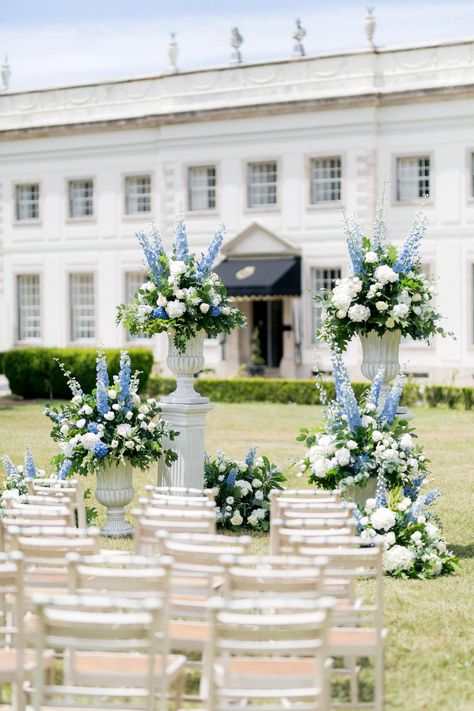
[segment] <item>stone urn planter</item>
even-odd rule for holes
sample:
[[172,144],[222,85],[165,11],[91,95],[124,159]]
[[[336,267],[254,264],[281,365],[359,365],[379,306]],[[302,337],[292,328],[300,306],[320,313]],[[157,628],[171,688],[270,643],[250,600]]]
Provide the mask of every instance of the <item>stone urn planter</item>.
[[364,376],[373,382],[379,369],[383,367],[385,372],[379,400],[379,411],[382,410],[387,396],[390,390],[390,383],[398,374],[400,370],[399,358],[399,354],[401,335],[400,331],[387,331],[382,337],[375,331],[371,331],[367,334],[360,337],[363,354],[363,359],[361,369]]
[[132,479],[132,468],[131,464],[117,464],[104,468],[97,473],[96,497],[98,502],[107,508],[107,523],[100,529],[103,535],[114,538],[131,536],[133,533],[133,527],[125,521],[124,514],[124,507],[128,505],[133,499],[134,491]]
[[376,487],[377,481],[375,477],[370,477],[366,482],[365,486],[352,485],[347,488],[342,495],[343,500],[354,503],[361,509],[363,509],[367,500],[376,496]]
[[168,349],[167,364],[169,368],[176,377],[176,389],[169,395],[161,398],[161,402],[178,403],[197,403],[208,402],[208,398],[204,398],[197,393],[194,388],[194,375],[203,369],[205,362],[203,353],[204,347],[204,342],[206,335],[204,331],[200,330],[187,342],[184,353],[180,353],[174,342],[174,331],[168,332]]

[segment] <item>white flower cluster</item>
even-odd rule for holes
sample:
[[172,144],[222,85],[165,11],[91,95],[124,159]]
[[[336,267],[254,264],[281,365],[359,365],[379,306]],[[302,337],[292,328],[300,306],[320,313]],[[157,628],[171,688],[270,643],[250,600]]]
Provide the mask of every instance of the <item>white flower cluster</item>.
[[[360,454],[358,442],[350,438],[341,445],[339,438],[332,434],[323,433],[317,436],[317,441],[308,451],[307,455],[312,471],[318,479],[322,479],[331,471],[350,466],[355,464],[357,454]],[[353,484],[370,478],[370,471],[368,468],[353,475],[349,475],[339,482],[340,489],[344,489]]]

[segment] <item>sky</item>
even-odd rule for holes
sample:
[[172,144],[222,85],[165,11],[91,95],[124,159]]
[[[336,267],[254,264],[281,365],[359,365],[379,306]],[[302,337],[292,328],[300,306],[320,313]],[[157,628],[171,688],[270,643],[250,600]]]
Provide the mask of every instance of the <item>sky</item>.
[[[168,69],[167,50],[170,32],[175,31],[179,47],[178,66],[183,70],[228,64],[230,51],[229,40],[231,27],[237,26],[244,40],[241,50],[244,61],[258,61],[290,57],[292,53],[295,18],[299,16],[307,33],[304,44],[307,55],[365,47],[367,41],[364,29],[366,2],[350,0],[121,0],[0,0],[0,58],[7,54],[12,71],[11,91],[159,74]],[[385,0],[376,4],[375,13],[378,22],[374,42],[382,47],[447,40],[474,38],[474,0]]]

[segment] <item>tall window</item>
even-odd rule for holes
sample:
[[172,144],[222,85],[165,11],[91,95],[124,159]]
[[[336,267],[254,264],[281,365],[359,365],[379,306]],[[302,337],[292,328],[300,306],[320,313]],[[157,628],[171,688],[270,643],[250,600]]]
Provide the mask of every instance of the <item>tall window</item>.
[[40,279],[39,275],[19,275],[17,279],[18,330],[17,336],[19,341],[26,341],[37,340],[41,338],[41,315],[40,292]]
[[71,341],[89,340],[95,338],[95,305],[94,282],[93,274],[88,273],[70,274],[70,325]]
[[311,204],[316,204],[337,201],[341,200],[341,185],[342,181],[341,168],[341,159],[338,157],[324,158],[311,159],[310,164],[310,194]]
[[426,195],[430,195],[430,158],[426,156],[420,157],[405,157],[397,159],[397,201],[409,201],[421,199]]
[[247,191],[248,201],[247,203],[249,208],[258,207],[263,207],[277,204],[277,182],[278,176],[277,163],[273,161],[267,162],[249,163],[247,167]]
[[193,211],[210,210],[216,208],[216,170],[215,166],[196,166],[188,168],[188,210]]
[[[131,301],[140,287],[143,283],[146,275],[142,272],[127,272],[125,276],[125,298],[127,303]],[[128,341],[136,340],[142,338],[147,338],[146,334],[131,335],[127,330],[127,335],[126,337]]]
[[69,181],[68,191],[69,203],[69,218],[83,218],[93,216],[94,209],[93,180],[91,179],[82,179],[78,180],[73,180]]
[[125,178],[125,214],[131,215],[151,212],[151,179],[148,174],[143,176],[129,176]]
[[[334,288],[336,281],[341,278],[341,267],[327,267],[325,268],[312,268],[312,292],[313,296],[317,295],[323,290],[330,290]],[[312,341],[316,340],[315,332],[321,327],[321,307],[317,302],[313,302],[314,306],[313,310],[312,329]]]
[[39,183],[29,183],[27,184],[20,184],[15,186],[15,216],[17,221],[22,221],[39,220]]

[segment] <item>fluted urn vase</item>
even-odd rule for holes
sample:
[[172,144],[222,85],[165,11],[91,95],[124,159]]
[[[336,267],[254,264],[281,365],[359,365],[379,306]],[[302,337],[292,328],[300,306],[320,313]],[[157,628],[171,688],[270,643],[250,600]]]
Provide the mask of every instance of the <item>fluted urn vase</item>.
[[383,383],[380,394],[378,409],[382,410],[387,396],[390,390],[390,383],[398,374],[400,370],[399,358],[399,354],[401,335],[400,331],[386,331],[382,337],[375,331],[371,331],[367,334],[360,337],[363,354],[363,358],[361,369],[364,376],[372,382],[375,378],[379,369],[383,367],[384,371]]
[[131,536],[133,532],[133,527],[125,521],[125,507],[132,501],[134,493],[131,464],[119,464],[106,467],[97,473],[96,500],[107,509],[107,522],[100,530],[104,536],[115,538]]
[[174,332],[171,331],[168,335],[168,349],[167,364],[169,368],[176,377],[176,389],[169,395],[163,398],[161,402],[188,403],[197,403],[208,402],[208,399],[199,395],[194,388],[194,376],[203,369],[205,362],[203,352],[204,348],[205,332],[200,330],[187,342],[185,351],[182,354],[177,348],[174,341]]

